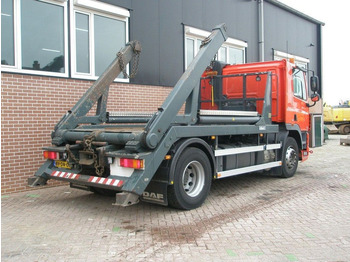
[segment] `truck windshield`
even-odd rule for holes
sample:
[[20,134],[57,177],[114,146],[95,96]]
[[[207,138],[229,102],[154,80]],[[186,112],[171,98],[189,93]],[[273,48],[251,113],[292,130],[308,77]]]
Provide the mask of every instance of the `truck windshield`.
[[293,80],[294,96],[295,96],[304,100],[306,100],[306,91],[305,78],[304,73],[300,70],[296,70],[294,74],[293,75]]

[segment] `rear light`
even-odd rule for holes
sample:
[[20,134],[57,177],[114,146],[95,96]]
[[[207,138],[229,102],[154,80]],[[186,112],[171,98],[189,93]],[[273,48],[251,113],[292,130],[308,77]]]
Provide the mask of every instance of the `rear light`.
[[60,159],[59,152],[49,151],[44,151],[43,154],[44,158],[47,159],[56,160]]
[[144,160],[142,159],[133,159],[121,158],[120,161],[120,166],[122,167],[138,169],[144,169]]

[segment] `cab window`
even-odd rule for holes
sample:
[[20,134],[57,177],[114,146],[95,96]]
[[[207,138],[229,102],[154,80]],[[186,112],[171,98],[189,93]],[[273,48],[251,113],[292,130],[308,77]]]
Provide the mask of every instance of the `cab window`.
[[302,71],[298,70],[296,70],[296,71],[293,75],[293,80],[294,96],[300,98],[304,100],[306,100],[306,89],[304,73]]

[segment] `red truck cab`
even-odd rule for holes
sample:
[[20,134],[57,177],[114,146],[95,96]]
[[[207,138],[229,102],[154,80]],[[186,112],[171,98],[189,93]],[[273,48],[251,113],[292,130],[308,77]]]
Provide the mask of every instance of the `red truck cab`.
[[308,90],[307,80],[305,71],[294,64],[286,60],[265,62],[235,65],[227,65],[217,62],[214,66],[204,73],[204,77],[201,82],[201,109],[212,110],[233,110],[256,111],[261,115],[263,107],[266,85],[268,76],[267,72],[271,72],[271,121],[283,128],[297,131],[301,137],[299,146],[300,150],[299,158],[303,161],[307,159],[309,150],[309,141],[310,121],[309,117]]

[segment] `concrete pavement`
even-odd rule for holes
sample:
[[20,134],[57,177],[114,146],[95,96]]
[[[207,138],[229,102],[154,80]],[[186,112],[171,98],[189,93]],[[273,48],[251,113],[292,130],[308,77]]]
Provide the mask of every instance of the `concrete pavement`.
[[299,163],[298,173],[291,179],[283,179],[268,177],[257,174],[250,174],[214,181],[210,195],[202,207],[189,211],[184,211],[143,203],[126,208],[112,206],[114,198],[105,197],[63,186],[1,196],[2,212],[1,257],[2,261],[200,261],[332,261],[350,261],[350,146],[339,146],[339,136],[332,136],[323,147],[313,149],[314,153],[307,162]]

